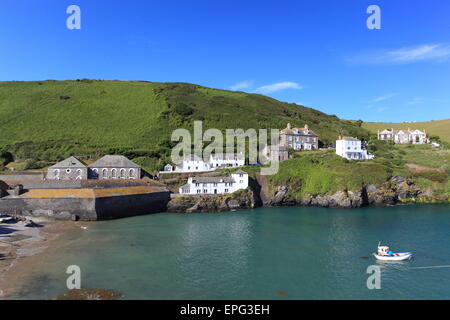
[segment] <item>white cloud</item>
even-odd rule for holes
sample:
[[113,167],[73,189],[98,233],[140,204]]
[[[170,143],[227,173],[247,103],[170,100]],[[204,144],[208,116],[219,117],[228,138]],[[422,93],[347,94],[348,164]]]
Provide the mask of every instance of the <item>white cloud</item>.
[[406,103],[408,104],[406,105],[412,105],[421,104],[423,102],[423,98],[417,97],[415,98],[414,98]]
[[251,88],[253,85],[253,81],[241,81],[243,82],[239,82],[231,86],[230,87],[231,90],[236,91],[240,90],[247,89]]
[[381,96],[378,97],[369,101],[369,103],[375,103],[387,100],[395,96],[397,94],[393,93],[390,93],[392,94],[388,94]]
[[302,86],[297,83],[293,82],[278,82],[280,83],[275,83],[259,87],[254,91],[259,93],[268,94],[273,93],[281,90],[290,89],[298,89],[296,90],[302,89]]
[[450,56],[450,46],[442,44],[425,44],[413,47],[406,47],[390,50],[376,50],[359,54],[349,58],[348,62],[355,64],[374,64],[378,65],[387,64],[405,64],[423,61],[436,61],[441,62],[447,60]]

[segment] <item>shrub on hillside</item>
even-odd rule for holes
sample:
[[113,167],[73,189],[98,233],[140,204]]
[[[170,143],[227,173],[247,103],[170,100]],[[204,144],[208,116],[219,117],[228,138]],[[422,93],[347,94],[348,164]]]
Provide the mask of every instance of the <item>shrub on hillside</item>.
[[173,110],[174,112],[182,116],[188,116],[192,114],[194,110],[192,108],[187,105],[183,103],[180,103],[176,105]]

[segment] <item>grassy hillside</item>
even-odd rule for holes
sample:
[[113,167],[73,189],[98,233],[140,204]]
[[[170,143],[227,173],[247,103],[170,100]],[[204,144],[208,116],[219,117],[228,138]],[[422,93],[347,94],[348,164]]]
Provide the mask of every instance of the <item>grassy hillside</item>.
[[[260,95],[213,89],[190,84],[110,81],[90,80],[83,79],[70,81],[14,82],[0,82],[0,151],[11,153],[15,161],[29,161],[25,168],[41,167],[73,154],[86,158],[98,157],[106,153],[123,154],[133,159],[150,169],[158,169],[169,155],[171,146],[170,137],[173,130],[177,128],[192,128],[194,120],[204,120],[204,129],[217,128],[223,130],[227,128],[284,128],[289,121],[294,126],[303,126],[305,123],[320,136],[320,141],[325,144],[334,142],[336,137],[341,134],[367,138],[370,133],[354,122],[342,120],[333,115],[328,115],[316,110],[293,104],[285,103]],[[7,156],[0,154],[0,165]]]
[[285,185],[289,186],[291,196],[302,200],[304,195],[311,195],[330,193],[341,190],[350,190],[355,191],[360,189],[362,185],[372,184],[379,186],[393,176],[400,176],[412,179],[423,191],[427,190],[438,199],[445,200],[450,198],[450,150],[433,148],[428,145],[394,145],[384,142],[378,142],[369,146],[376,156],[374,160],[366,161],[349,161],[338,156],[333,151],[303,152],[296,153],[294,158],[280,163],[280,169],[277,174],[269,177],[269,186],[273,191],[278,186]]
[[406,123],[385,123],[363,122],[362,127],[367,129],[374,133],[377,133],[377,130],[390,129],[392,128],[397,129],[409,129],[407,128],[424,130],[431,135],[436,135],[440,137],[442,141],[450,142],[450,118],[445,120],[440,120],[424,122]]

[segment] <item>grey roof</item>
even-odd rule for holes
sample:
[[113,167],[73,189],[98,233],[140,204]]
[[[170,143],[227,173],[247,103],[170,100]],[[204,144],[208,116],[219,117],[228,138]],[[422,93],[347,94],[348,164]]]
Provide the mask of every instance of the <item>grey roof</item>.
[[342,137],[341,140],[354,141],[360,141],[359,139],[352,137]]
[[56,168],[86,168],[86,164],[77,158],[73,156],[61,161],[50,167],[51,169]]
[[123,156],[119,155],[107,155],[89,165],[90,168],[140,168],[140,166]]
[[211,154],[211,157],[214,159],[220,159],[233,160],[235,159],[240,160],[244,159],[244,157],[242,153],[214,153],[216,154]]
[[234,174],[246,174],[248,173],[244,171],[239,169],[240,170],[235,171]]
[[193,177],[192,180],[193,183],[218,183],[222,182],[233,183],[236,181],[233,178],[229,177]]

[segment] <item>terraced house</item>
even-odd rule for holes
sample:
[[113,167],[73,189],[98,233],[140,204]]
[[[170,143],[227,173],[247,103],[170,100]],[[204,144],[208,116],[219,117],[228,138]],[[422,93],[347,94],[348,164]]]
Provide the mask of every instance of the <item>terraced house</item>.
[[179,188],[179,193],[185,195],[194,195],[217,194],[229,194],[241,189],[247,189],[248,185],[248,174],[242,170],[238,170],[229,176],[213,177],[189,177],[187,184]]
[[393,141],[397,144],[405,144],[409,143],[416,144],[425,144],[429,142],[426,134],[425,130],[421,131],[422,130],[410,130],[408,127],[408,130],[396,130],[392,129],[390,130],[386,129],[382,131],[378,131],[378,140]]
[[292,148],[295,150],[307,150],[318,149],[318,135],[311,131],[306,123],[303,128],[292,128],[290,123],[288,123],[286,128],[280,131],[280,147]]

